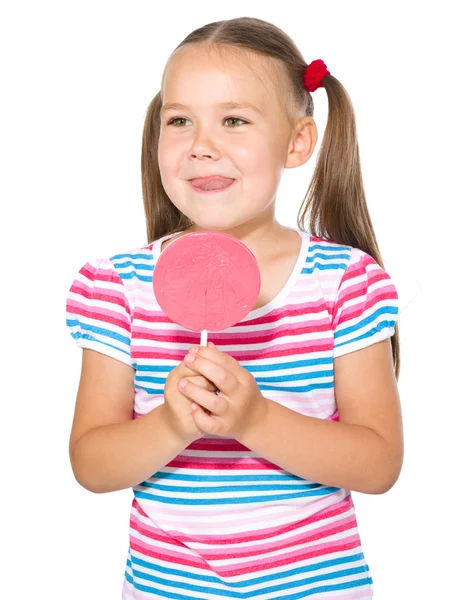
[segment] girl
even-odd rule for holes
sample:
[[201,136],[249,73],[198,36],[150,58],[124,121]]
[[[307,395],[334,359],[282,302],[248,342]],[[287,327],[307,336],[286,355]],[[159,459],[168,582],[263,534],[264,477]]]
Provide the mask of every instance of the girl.
[[[190,33],[169,58],[160,89],[148,108],[143,135],[142,176],[148,243],[138,249],[85,263],[75,278],[67,299],[68,327],[78,346],[85,349],[70,442],[70,459],[77,482],[89,490],[100,493],[133,487],[129,543],[122,598],[127,599],[320,598],[371,599],[374,588],[359,536],[351,490],[375,495],[387,492],[398,479],[403,459],[402,425],[397,387],[399,363],[397,291],[382,262],[364,196],[353,112],[348,93],[320,59],[308,65],[286,33],[268,22],[248,17],[210,23]],[[224,231],[243,241],[256,256],[262,277],[261,293],[254,308],[239,324],[215,334],[206,348],[197,346],[198,335],[171,322],[157,304],[151,283],[159,254],[178,236],[201,230]],[[307,163],[318,140],[311,93],[322,85],[328,94],[329,116],[314,176],[299,214],[297,230],[283,226],[275,220],[276,194],[283,170]],[[304,225],[310,207],[310,233]]]

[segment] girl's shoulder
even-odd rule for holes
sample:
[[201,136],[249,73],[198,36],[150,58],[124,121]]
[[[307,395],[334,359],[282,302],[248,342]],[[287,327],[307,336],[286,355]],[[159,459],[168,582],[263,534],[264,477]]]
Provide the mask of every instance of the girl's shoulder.
[[138,246],[129,250],[110,255],[106,260],[112,267],[123,281],[129,281],[133,279],[137,279],[141,281],[148,281],[152,275],[154,263],[154,248],[158,242],[151,242],[151,243]]
[[343,308],[353,313],[355,308],[359,315],[372,310],[378,302],[387,304],[391,312],[398,314],[398,291],[392,276],[370,254],[357,247],[322,239],[312,235],[308,253],[307,264],[308,280],[318,287],[324,299],[335,322],[340,316]]
[[333,272],[337,272],[337,275],[342,278],[346,273],[346,271],[352,272],[360,268],[371,271],[372,269],[385,272],[385,269],[369,254],[365,251],[357,247],[321,238],[314,235],[310,235],[310,242],[308,248],[309,260],[316,269]]

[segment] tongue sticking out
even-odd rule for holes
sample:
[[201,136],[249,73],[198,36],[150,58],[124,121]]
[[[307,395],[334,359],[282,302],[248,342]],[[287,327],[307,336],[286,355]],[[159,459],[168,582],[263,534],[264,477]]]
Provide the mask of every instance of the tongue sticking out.
[[219,177],[215,177],[213,178],[201,178],[190,180],[193,186],[206,191],[210,190],[223,189],[229,186],[234,180],[234,179]]

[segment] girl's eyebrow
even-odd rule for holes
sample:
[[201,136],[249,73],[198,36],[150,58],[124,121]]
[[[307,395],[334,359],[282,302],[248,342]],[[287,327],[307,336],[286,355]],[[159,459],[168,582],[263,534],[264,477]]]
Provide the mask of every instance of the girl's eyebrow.
[[[249,109],[253,110],[257,112],[263,116],[263,111],[257,106],[250,102],[246,101],[235,102],[224,102],[217,104],[218,107],[224,109],[228,110],[239,109]],[[178,110],[191,109],[188,105],[177,103],[167,103],[161,107],[161,114],[169,110]]]

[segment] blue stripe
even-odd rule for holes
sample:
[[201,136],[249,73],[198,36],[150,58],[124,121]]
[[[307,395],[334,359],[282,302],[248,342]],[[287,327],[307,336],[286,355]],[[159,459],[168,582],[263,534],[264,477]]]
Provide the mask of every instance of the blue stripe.
[[[272,574],[253,577],[242,581],[228,581],[227,586],[231,588],[241,588],[273,581],[299,575],[310,572],[347,564],[361,560],[364,560],[364,553],[357,554],[321,561],[317,563],[297,567],[288,569],[280,569]],[[146,561],[135,556],[131,556],[132,560],[127,560],[126,564],[132,569],[132,564],[170,576],[181,577],[206,583],[224,584],[223,580],[216,576],[203,575],[193,572],[187,572],[174,568],[166,567],[160,564],[154,564]]]
[[152,280],[152,274],[148,276],[139,275],[136,271],[132,271],[134,272],[126,273],[119,273],[120,278],[125,280],[136,279],[146,282],[151,282]]
[[128,352],[124,349],[92,337],[93,336],[86,335],[82,336],[78,334],[75,334],[71,333],[71,336],[75,339],[87,339],[87,340],[99,343],[114,349],[130,357],[130,352]]
[[340,253],[342,254],[334,254],[328,255],[323,253],[317,252],[309,255],[306,260],[307,264],[312,262],[317,258],[328,260],[338,259],[343,260],[349,261],[350,255],[350,253],[346,254]]
[[323,377],[333,377],[334,373],[332,368],[330,370],[310,372],[300,373],[293,373],[279,376],[269,377],[259,377],[255,378],[258,383],[262,382],[263,383],[291,382],[292,381],[316,379]]
[[312,359],[301,360],[286,362],[280,362],[271,364],[253,365],[248,366],[242,365],[248,370],[252,373],[253,372],[258,372],[278,370],[290,369],[306,367],[310,366],[327,365],[332,365],[332,356]]
[[[293,392],[298,393],[308,393],[314,390],[329,390],[333,388],[333,381],[329,381],[324,383],[300,386],[282,386],[268,385],[260,383],[258,388],[262,391]],[[164,386],[159,388],[154,388],[138,385],[134,383],[134,387],[145,391],[148,393],[158,395],[162,395],[164,391]]]
[[234,492],[257,492],[286,490],[291,491],[299,490],[302,488],[321,489],[319,485],[315,484],[310,485],[303,482],[295,484],[281,485],[275,486],[275,484],[262,485],[255,485],[217,486],[200,486],[196,487],[192,486],[163,485],[158,483],[153,483],[146,481],[138,485],[140,487],[147,488],[159,491],[164,491],[174,493],[181,492],[194,494]]
[[[213,587],[196,586],[182,581],[166,580],[149,574],[143,571],[133,570],[134,576],[147,581],[169,587],[182,589],[199,594],[212,594],[229,598],[236,598],[241,599],[261,597],[266,600],[268,594],[279,591],[284,592],[290,588],[300,587],[307,584],[322,582],[358,574],[365,573],[365,567],[359,567],[321,574],[302,580],[298,580],[247,592],[235,592]],[[333,585],[325,585],[289,595],[285,593],[284,600],[294,600],[318,593],[352,588],[371,583],[371,578],[367,577],[359,580],[340,583]],[[186,596],[168,591],[162,591],[158,587],[154,588],[135,582],[130,575],[126,574],[127,579],[132,583],[137,590],[159,594],[168,598],[182,600],[191,600],[191,596]]]
[[[256,382],[270,385],[272,383],[290,382],[295,381],[317,379],[323,377],[334,377],[333,369],[315,372],[297,373],[271,377],[270,376],[264,377],[255,377]],[[145,382],[155,384],[165,384],[167,378],[147,376],[140,376],[136,375],[136,381],[140,383]]]
[[370,330],[364,334],[343,342],[337,343],[335,344],[335,348],[341,347],[347,344],[352,344],[363,339],[373,336],[376,333],[380,331],[385,328],[394,327],[396,321],[385,321],[378,324],[378,327],[374,328]]
[[301,498],[306,498],[316,496],[324,496],[338,491],[338,488],[330,487],[315,490],[300,492],[292,494],[279,494],[264,496],[257,495],[252,497],[218,498],[208,498],[198,499],[178,498],[174,496],[167,497],[141,492],[134,488],[134,494],[136,498],[156,501],[167,504],[182,505],[234,505],[260,503],[290,499]]
[[145,264],[134,264],[134,263],[130,261],[125,261],[127,262],[119,263],[114,263],[115,268],[124,268],[131,267],[131,266],[136,270],[143,270],[152,272],[153,270],[153,265]]
[[144,365],[139,365],[138,370],[138,371],[143,372],[162,372],[171,373],[169,372],[177,366],[175,365],[162,365],[142,364]]
[[[312,366],[327,365],[332,365],[332,356],[327,357],[303,360],[257,365],[246,365],[241,363],[243,367],[252,373],[257,372],[263,372],[290,369],[294,369]],[[177,366],[175,365],[157,365],[145,364],[143,365],[139,365],[138,370],[141,372],[162,372],[171,373],[169,372]],[[244,363],[248,361],[243,361]]]
[[[103,336],[107,338],[121,342],[130,347],[130,338],[117,333],[111,330],[100,327],[97,327],[93,325],[89,325],[81,321],[74,319],[67,319],[66,323],[68,327],[74,327],[78,326],[82,330],[90,332],[94,334]],[[79,331],[74,333],[72,331],[71,334],[74,339],[81,337],[85,339],[89,339],[97,341],[101,341],[88,334],[81,334]]]
[[310,251],[313,251],[315,249],[319,249],[325,252],[326,251],[330,251],[339,252],[344,250],[352,252],[352,246],[340,245],[322,245],[318,243],[314,244],[310,246]]
[[317,268],[321,270],[334,270],[341,269],[346,270],[347,266],[346,264],[338,263],[329,264],[327,265],[316,262],[312,267],[303,268],[302,273],[305,274],[312,274],[315,270]]
[[[388,305],[388,306],[381,307],[376,310],[369,316],[365,318],[358,321],[352,325],[341,329],[336,328],[334,332],[334,336],[335,342],[337,338],[338,338],[356,331],[373,322],[377,320],[380,315],[388,314],[389,315],[398,315],[398,307]],[[381,329],[386,325],[382,325],[382,323],[388,323],[391,321],[384,321],[379,323],[375,326]]]
[[[250,481],[286,481],[290,480],[299,481],[308,481],[300,477],[290,473],[286,474],[250,475],[198,475],[182,474],[175,472],[159,472],[154,475],[161,479],[167,479],[206,483],[209,482],[227,482]],[[318,483],[314,483],[310,485],[316,488],[316,486],[320,487],[323,485]]]

